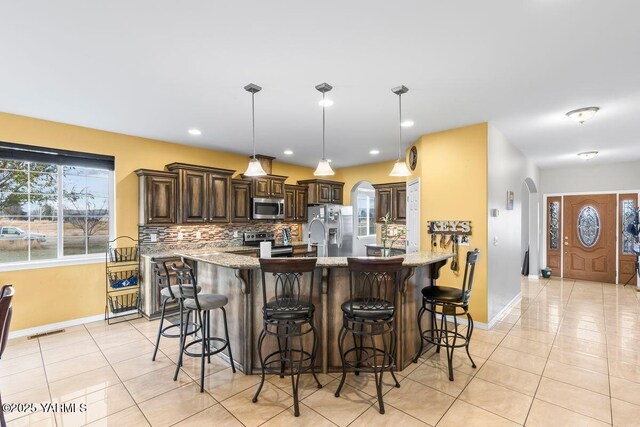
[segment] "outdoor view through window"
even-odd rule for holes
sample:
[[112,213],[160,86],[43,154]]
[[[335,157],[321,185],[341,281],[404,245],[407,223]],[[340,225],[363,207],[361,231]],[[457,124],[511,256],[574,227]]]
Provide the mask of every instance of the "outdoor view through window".
[[0,264],[42,260],[53,260],[71,256],[79,256],[104,252],[109,238],[110,170],[0,159]]

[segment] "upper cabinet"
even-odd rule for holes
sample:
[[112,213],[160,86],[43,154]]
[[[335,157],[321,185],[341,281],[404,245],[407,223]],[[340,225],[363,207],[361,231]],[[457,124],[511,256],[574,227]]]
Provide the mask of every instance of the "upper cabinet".
[[247,222],[250,220],[251,212],[251,181],[236,179],[231,180],[231,222],[237,223],[238,222]]
[[258,198],[284,198],[284,183],[287,177],[286,176],[272,175],[268,175],[260,177],[243,177],[243,179],[252,180],[252,196]]
[[391,222],[398,223],[406,223],[406,182],[400,182],[398,183],[389,183],[372,185],[375,189],[375,214],[376,222],[382,222],[381,218],[388,214]]
[[231,221],[231,177],[235,171],[231,170],[199,166],[180,163],[173,163],[165,167],[178,175],[178,194],[177,199],[179,223],[222,223]]
[[313,179],[309,180],[298,181],[298,185],[305,185],[308,189],[308,204],[323,204],[327,203],[338,204],[343,204],[343,194],[344,182],[340,182],[320,179]]
[[285,221],[298,222],[307,222],[308,218],[307,207],[308,192],[307,187],[298,185],[284,185],[285,201]]
[[139,180],[139,225],[169,225],[177,223],[176,205],[177,207],[177,181],[178,177],[177,173],[169,172],[140,169],[135,171]]

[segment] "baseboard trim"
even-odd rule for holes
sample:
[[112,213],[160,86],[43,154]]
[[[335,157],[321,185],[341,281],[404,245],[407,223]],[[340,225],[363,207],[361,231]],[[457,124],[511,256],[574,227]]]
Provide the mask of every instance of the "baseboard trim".
[[498,322],[500,317],[513,307],[517,302],[521,300],[522,296],[522,292],[519,292],[502,310],[491,319],[488,325],[488,329],[490,329]]
[[538,275],[529,275],[528,274],[527,279],[534,280],[539,280],[540,278],[540,276]]
[[75,326],[98,321],[104,320],[104,314],[100,314],[96,315],[55,323],[14,331],[9,333],[9,339],[17,338],[51,331],[58,329]]

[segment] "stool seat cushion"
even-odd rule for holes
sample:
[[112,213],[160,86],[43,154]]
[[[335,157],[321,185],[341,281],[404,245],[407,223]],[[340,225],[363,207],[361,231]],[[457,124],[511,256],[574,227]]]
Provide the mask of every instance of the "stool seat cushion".
[[424,298],[428,301],[439,302],[452,303],[456,303],[460,304],[465,303],[469,296],[463,293],[461,289],[443,286],[427,286],[422,289],[422,294]]
[[277,300],[270,300],[262,311],[267,319],[280,320],[303,320],[311,317],[315,309],[314,305],[305,301],[301,301],[295,299],[281,298]]
[[359,318],[367,320],[384,320],[392,317],[394,313],[395,308],[391,302],[380,299],[373,299],[355,298],[352,305],[350,300],[345,301],[341,306],[343,313],[350,317]]
[[[171,291],[175,297],[174,299],[178,299],[181,295],[179,285],[171,285]],[[166,298],[172,299],[171,294],[168,287],[161,288],[161,295]],[[182,285],[185,292],[186,297],[192,296],[192,286],[186,286]],[[201,286],[196,286],[196,291],[199,293],[201,290]]]
[[[219,308],[224,307],[228,303],[228,299],[225,295],[217,294],[198,294],[198,301],[202,310],[210,310]],[[187,309],[191,309],[193,310],[197,309],[196,303],[195,299],[185,299],[184,305]]]

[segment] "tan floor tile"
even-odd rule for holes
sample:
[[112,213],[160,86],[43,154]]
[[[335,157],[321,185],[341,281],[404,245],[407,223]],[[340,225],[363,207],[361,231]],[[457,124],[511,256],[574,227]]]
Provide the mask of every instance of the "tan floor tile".
[[609,397],[598,393],[543,377],[537,392],[536,398],[579,413],[599,420],[605,422],[611,423],[611,407]]
[[[301,374],[298,387],[299,400],[301,400],[318,390],[317,383],[311,374],[305,374]],[[267,376],[267,381],[282,389],[292,396],[293,392],[291,382],[291,377],[287,376],[281,378],[277,375]],[[335,379],[333,376],[325,374],[316,374],[322,386],[326,386]],[[259,382],[259,375],[254,375],[258,380],[256,384]],[[366,392],[369,390],[363,389],[361,390]],[[364,377],[364,373],[359,376]],[[212,377],[216,376],[218,374],[214,374]],[[216,396],[212,391],[212,395]]]
[[206,426],[217,427],[243,427],[243,425],[230,413],[220,404],[217,404],[188,418],[176,424],[175,427],[202,427]]
[[48,382],[54,382],[76,375],[97,369],[108,365],[108,362],[100,352],[96,352],[72,358],[45,366]]
[[[472,356],[477,356],[485,359],[489,358],[489,357],[496,348],[498,344],[492,344],[482,341],[478,341],[471,339],[469,346],[469,350]],[[455,350],[457,351],[465,352],[465,348],[460,348]]]
[[603,374],[607,374],[608,368],[607,359],[601,358],[570,350],[565,350],[555,347],[554,346],[549,356],[549,360],[551,360],[589,370]]
[[640,365],[640,349],[630,350],[632,349],[624,349],[617,347],[607,347],[609,360],[619,361],[636,365]]
[[543,376],[549,378],[566,383],[602,394],[609,396],[609,380],[608,375],[602,374],[588,370],[554,361],[548,361]]
[[[476,365],[476,368],[473,367],[464,349],[458,349],[454,351],[453,360],[453,368],[455,371],[459,371],[469,375],[475,375],[478,369],[485,363],[486,359],[477,356],[473,356],[473,359]],[[448,363],[446,353],[443,349],[441,353],[434,353],[423,362],[427,365],[442,369],[448,370]]]
[[118,346],[103,349],[102,351],[106,359],[112,364],[131,359],[140,356],[147,355],[150,360],[153,354],[154,346],[149,340],[140,340]]
[[76,331],[59,334],[50,335],[45,337],[39,338],[40,346],[42,351],[50,350],[54,348],[64,347],[71,348],[76,344],[83,341],[92,340],[91,335],[85,330],[76,330]]
[[509,366],[539,375],[543,372],[546,361],[547,359],[524,353],[504,347],[498,347],[491,356],[490,360]]
[[532,341],[515,336],[507,336],[499,345],[500,347],[504,347],[519,351],[525,353],[544,358],[548,357],[552,347],[549,345],[534,341]]
[[30,370],[11,375],[0,377],[0,389],[2,392],[3,397],[7,397],[15,393],[19,393],[31,389],[47,385],[47,382],[44,368],[39,367]]
[[636,405],[617,399],[612,399],[612,405],[613,425],[617,427],[634,427],[638,426],[639,422],[640,406]]
[[124,382],[126,388],[136,402],[139,403],[147,400],[190,383],[193,381],[187,376],[183,375],[178,377],[177,381],[173,381],[173,376],[176,369],[172,365],[164,368],[147,373]]
[[34,414],[34,416],[27,416],[16,419],[7,423],[7,427],[56,427],[56,422],[54,414],[48,414],[45,418],[41,418],[39,414]]
[[[374,375],[371,373],[361,373],[357,377],[353,372],[348,372],[344,383],[373,397],[377,397],[377,393]],[[395,382],[389,373],[390,372],[385,372],[383,376],[383,383],[382,390],[383,394],[388,393],[393,388],[395,388]],[[396,377],[400,383],[404,377],[397,375]],[[341,380],[341,375],[338,375],[337,379]]]
[[581,339],[573,337],[558,335],[558,336],[554,343],[554,346],[569,351],[575,351],[594,356],[603,358],[607,358],[607,348],[606,344]]
[[384,402],[410,415],[431,425],[435,425],[453,403],[454,398],[446,394],[409,379],[406,379],[402,384],[401,388],[392,390],[384,396]]
[[494,331],[506,333],[510,331],[513,327],[513,324],[511,324],[503,322],[498,321],[492,326],[491,330]]
[[520,425],[518,424],[475,406],[460,400],[456,401],[437,425],[439,427],[457,427],[465,425],[473,425],[473,427],[515,427]]
[[8,360],[17,357],[25,356],[26,355],[40,352],[40,348],[39,343],[37,339],[31,340],[14,339],[10,339],[8,342],[2,357],[2,360]]
[[[40,403],[46,403],[51,402],[48,388],[45,384],[39,387],[34,388],[18,393],[13,394],[9,396],[2,396],[2,404],[24,404],[26,403],[35,404],[34,410],[41,411]],[[48,418],[46,414],[38,413],[40,414],[30,414],[31,410],[23,411],[15,410],[17,411],[7,412],[5,414],[5,418],[7,422],[24,416],[31,415],[31,421],[38,421],[43,418]]]
[[476,375],[476,377],[494,383],[530,396],[534,396],[540,380],[540,376],[529,372],[518,369],[489,360],[483,366]]
[[414,427],[423,427],[428,426],[428,424],[409,415],[385,403],[385,413],[380,415],[377,405],[372,406],[353,422],[348,427],[384,427],[391,426]]
[[614,377],[610,377],[611,397],[631,403],[638,405],[640,405],[640,384],[620,378]]
[[114,334],[106,334],[98,335],[92,334],[95,341],[98,346],[103,350],[104,350],[130,343],[133,343],[141,340],[148,341],[147,338],[134,328],[130,329],[132,330]]
[[506,333],[493,330],[487,330],[479,329],[475,328],[473,331],[471,340],[473,341],[477,340],[496,345],[500,343],[505,337]]
[[71,349],[65,346],[59,347],[55,347],[49,350],[42,351],[42,357],[46,365],[64,361],[73,358],[93,353],[99,352],[100,350],[93,340],[83,340],[85,341],[80,341],[73,344]]
[[609,360],[609,371],[610,375],[616,377],[621,378],[638,383],[640,383],[640,366],[615,360]]
[[82,405],[86,405],[85,411],[79,409],[69,412],[57,412],[56,415],[58,425],[67,426],[83,426],[89,423],[100,419],[135,405],[133,401],[122,384],[118,384],[108,388],[88,394],[66,403],[75,405],[77,409]]
[[169,426],[185,419],[212,406],[217,402],[207,393],[200,393],[199,388],[195,384],[191,383],[163,394],[141,403],[138,406],[152,426]]
[[137,406],[134,406],[113,414],[94,422],[87,424],[87,426],[94,427],[139,427],[150,426],[146,419]]
[[289,427],[293,425],[323,427],[333,427],[336,425],[320,415],[307,406],[301,403],[299,408],[300,412],[299,417],[295,417],[293,407],[291,407],[277,415],[262,425],[261,427]]
[[[252,427],[260,425],[282,412],[292,405],[293,401],[292,397],[282,390],[266,381],[256,403],[251,402],[255,393],[255,388],[250,388],[227,399],[221,402],[222,406],[241,422],[246,426]],[[357,409],[351,408],[355,411]]]
[[[199,383],[200,379],[201,365],[201,361],[199,357],[192,357],[184,356],[182,370],[193,379]],[[230,363],[216,356],[211,356],[211,363],[207,363],[205,359],[205,377],[228,368],[230,368]]]
[[0,360],[0,377],[4,377],[35,369],[43,366],[42,357],[39,353],[31,353],[23,356],[5,360],[4,358]]
[[227,368],[205,378],[205,390],[210,394],[218,401],[222,401],[230,397],[247,389],[256,386],[260,382],[260,375],[246,375],[240,371],[232,372],[231,368]]
[[476,406],[520,424],[524,423],[533,398],[529,396],[483,380],[478,378],[474,378],[467,388],[463,392],[460,396],[461,400]]
[[534,329],[518,328],[514,327],[509,333],[508,336],[514,336],[528,340],[540,342],[549,345],[553,344],[556,335],[555,333],[538,330]]
[[159,354],[154,362],[149,355],[144,355],[113,364],[111,365],[123,382],[133,378],[161,369],[169,367],[175,367],[175,363],[170,360],[165,356]]
[[58,381],[49,383],[50,391],[53,401],[58,402],[64,402],[120,383],[120,380],[114,371],[109,365],[95,370],[68,377]]
[[464,373],[465,372],[454,371],[454,381],[449,381],[449,376],[448,369],[442,369],[422,364],[407,377],[422,384],[443,392],[451,396],[456,397],[461,393],[464,388],[471,380],[472,376]]
[[303,400],[303,403],[334,423],[340,426],[346,426],[362,414],[378,400],[362,391],[346,385],[342,388],[340,397],[336,398],[334,394],[340,381],[335,380]]
[[569,426],[592,427],[603,427],[611,425],[595,419],[541,400],[535,399],[533,403],[528,417],[526,422],[526,426],[535,427],[548,427]]

